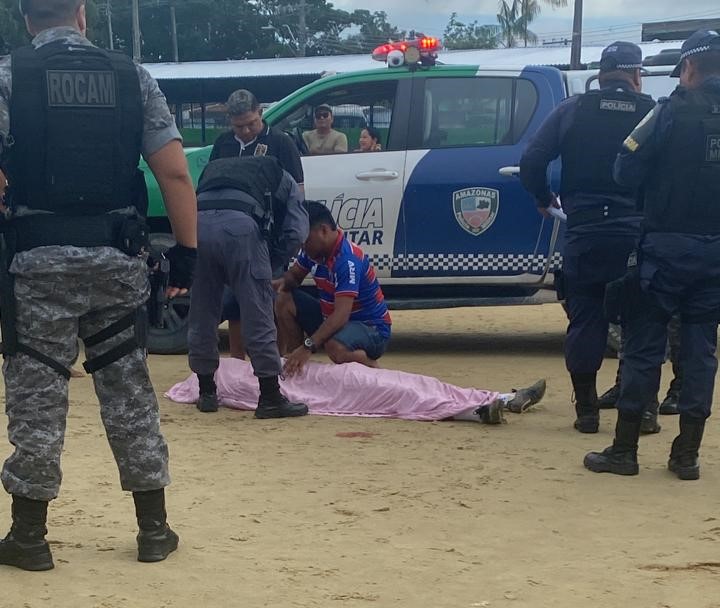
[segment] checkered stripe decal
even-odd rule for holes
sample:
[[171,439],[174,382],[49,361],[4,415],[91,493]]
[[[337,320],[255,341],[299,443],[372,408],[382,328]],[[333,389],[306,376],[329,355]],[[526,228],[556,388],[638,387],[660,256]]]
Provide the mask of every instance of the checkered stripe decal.
[[376,270],[384,270],[393,269],[393,257],[388,254],[384,254],[380,255],[369,256],[371,261]]
[[[371,261],[377,270],[439,272],[456,272],[460,271],[489,272],[518,272],[541,273],[544,269],[547,262],[547,257],[543,255],[501,254],[450,254],[434,253],[432,254],[401,254],[395,257],[385,254],[373,256]],[[560,267],[562,262],[562,255],[556,252],[552,255],[550,269],[554,270]]]

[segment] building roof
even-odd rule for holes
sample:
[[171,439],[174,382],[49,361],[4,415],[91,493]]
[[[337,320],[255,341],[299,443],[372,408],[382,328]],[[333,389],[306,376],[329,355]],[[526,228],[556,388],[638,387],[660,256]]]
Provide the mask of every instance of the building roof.
[[[143,64],[156,80],[185,80],[274,77],[286,75],[311,75],[318,76],[325,73],[338,73],[371,69],[386,69],[385,64],[374,60],[368,55],[317,56],[302,58],[260,59],[199,62]],[[439,61],[448,64],[458,64],[477,65],[489,68],[522,67],[529,65],[551,65],[562,66],[570,64],[570,47],[536,47],[484,50],[442,51],[439,56]],[[679,48],[680,42],[642,43],[643,56],[654,55],[665,49]],[[586,64],[599,61],[604,46],[587,46],[582,49],[581,60]]]
[[720,30],[720,18],[711,18],[709,19],[698,19],[675,21],[670,21],[646,23],[642,25],[642,40],[646,41],[657,40],[675,40],[688,38],[693,33],[699,30]]

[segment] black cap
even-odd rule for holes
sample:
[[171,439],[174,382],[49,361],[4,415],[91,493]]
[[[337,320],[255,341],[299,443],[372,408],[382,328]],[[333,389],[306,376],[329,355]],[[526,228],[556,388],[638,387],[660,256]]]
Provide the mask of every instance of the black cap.
[[681,48],[681,52],[680,61],[670,75],[675,78],[680,76],[683,60],[691,56],[713,50],[720,50],[720,35],[717,31],[709,30],[699,30],[690,36],[683,44]]
[[600,63],[600,71],[607,71],[629,69],[638,69],[642,68],[642,51],[638,45],[630,42],[620,41],[616,41],[603,50]]
[[316,113],[320,111],[325,111],[331,113],[332,113],[332,109],[329,105],[325,104],[322,104],[315,107],[314,112]]

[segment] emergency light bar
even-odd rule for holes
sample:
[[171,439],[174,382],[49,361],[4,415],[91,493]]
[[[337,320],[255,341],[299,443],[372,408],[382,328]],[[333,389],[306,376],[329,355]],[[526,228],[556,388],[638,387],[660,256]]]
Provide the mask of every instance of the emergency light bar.
[[[437,57],[437,52],[442,48],[441,41],[434,37],[421,36],[413,39],[396,42],[391,42],[377,47],[372,54],[373,59],[379,61],[386,62],[392,67],[397,67],[403,64],[415,64],[419,62],[426,64],[434,64],[434,61]],[[403,57],[403,62],[399,61],[400,55]]]

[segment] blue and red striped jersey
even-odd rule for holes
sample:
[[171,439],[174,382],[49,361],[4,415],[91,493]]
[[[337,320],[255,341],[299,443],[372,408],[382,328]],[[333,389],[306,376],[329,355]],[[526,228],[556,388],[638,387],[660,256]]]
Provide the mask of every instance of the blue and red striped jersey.
[[377,279],[375,271],[368,257],[360,247],[348,240],[343,231],[339,230],[338,238],[332,254],[328,259],[321,261],[311,259],[303,249],[296,259],[296,265],[304,271],[313,273],[313,277],[320,294],[320,301],[323,318],[330,316],[334,310],[336,296],[347,296],[355,298],[350,319],[375,326],[381,335],[389,338],[391,331],[391,320],[382,290]]

